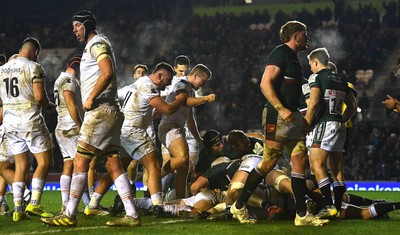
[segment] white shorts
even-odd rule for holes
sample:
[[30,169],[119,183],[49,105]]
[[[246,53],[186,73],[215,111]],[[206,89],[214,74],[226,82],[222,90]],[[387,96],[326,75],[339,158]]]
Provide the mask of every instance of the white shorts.
[[6,137],[8,141],[8,145],[10,152],[14,155],[20,154],[29,151],[33,154],[41,153],[53,149],[53,142],[48,130],[46,126],[41,126],[39,131],[23,132],[16,132],[12,131],[8,132],[6,131],[5,137]]
[[209,202],[214,206],[225,201],[227,193],[226,191],[221,191],[209,190],[208,188],[208,190],[201,192],[197,193],[194,197],[194,202],[192,206],[197,202],[204,200]]
[[310,149],[313,141],[313,131],[311,131],[307,133],[306,136],[306,142],[305,142],[307,150],[308,149]]
[[196,195],[194,196],[193,196],[186,198],[181,199],[185,204],[185,205],[189,206],[193,206],[194,205],[196,201],[195,200]]
[[154,127],[154,124],[151,122],[146,130],[147,133],[154,143],[156,142],[156,135]]
[[122,129],[121,138],[121,144],[122,146],[129,155],[135,160],[139,160],[143,157],[151,153],[152,152],[156,151],[156,147],[152,138],[149,136],[147,131],[143,129],[139,128],[130,128],[132,129],[126,131]]
[[189,149],[189,155],[198,155],[199,151],[199,144],[197,140],[195,139],[191,133],[188,133],[189,130],[185,130],[187,131],[186,135],[186,139]]
[[346,137],[346,131],[345,124],[340,122],[334,121],[328,121],[324,122],[318,123],[313,132],[313,145],[319,145],[319,148],[329,152],[343,152],[344,145]]
[[111,145],[120,146],[120,141],[121,129],[124,118],[123,114],[118,107],[99,106],[93,110],[85,112],[84,120],[80,131],[80,135],[78,140],[83,142],[96,148],[100,150],[105,150]]
[[244,171],[249,173],[261,162],[263,157],[255,154],[248,154],[242,157],[242,162],[238,170]]
[[69,160],[73,160],[75,156],[77,148],[79,133],[79,132],[78,128],[74,128],[70,130],[66,130],[56,129],[55,132],[56,140],[59,146],[63,159],[63,161]]
[[12,154],[9,150],[8,146],[8,142],[6,138],[3,137],[0,146],[0,162],[12,164],[16,163],[15,162],[14,158]]
[[188,144],[189,150],[189,154],[192,155],[197,155],[199,152],[199,145],[196,139],[192,138],[194,139],[186,139]]
[[[192,156],[198,156],[199,150],[199,145],[196,139],[192,138],[186,138],[187,143],[188,145],[189,151],[189,155]],[[168,149],[162,144],[161,148],[161,152],[164,154],[165,154],[169,153]],[[197,158],[196,161],[195,163],[197,163]]]
[[159,138],[161,142],[165,147],[169,148],[170,144],[175,140],[179,138],[183,138],[185,139],[186,137],[184,129],[178,125],[173,123],[165,125],[164,125],[161,123],[159,127]]

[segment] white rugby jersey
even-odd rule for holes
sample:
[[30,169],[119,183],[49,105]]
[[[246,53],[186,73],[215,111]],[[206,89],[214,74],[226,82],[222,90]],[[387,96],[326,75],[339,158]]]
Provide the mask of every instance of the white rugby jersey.
[[123,102],[124,100],[130,88],[131,89],[133,86],[133,82],[132,84],[125,86],[117,90],[117,94],[118,100],[122,108]]
[[108,86],[95,100],[95,104],[99,105],[104,103],[117,104],[117,84],[116,71],[115,67],[116,65],[115,57],[109,41],[104,35],[95,35],[86,45],[83,53],[80,65],[80,76],[81,86],[82,102],[84,103],[87,99],[92,91],[98,79],[100,72],[96,59],[103,54],[108,54],[112,62],[114,73]]
[[[168,94],[169,90],[173,85],[179,81],[181,77],[177,78],[179,77],[174,76],[171,82],[171,85],[168,86],[164,89],[166,90],[161,91],[161,95],[162,97],[166,97]],[[190,139],[194,139],[194,137],[192,133],[190,131],[187,125],[187,122],[185,122],[185,127],[184,125],[186,135],[186,139],[188,140]],[[195,97],[202,96],[198,93],[200,93],[200,89],[197,91],[195,91],[194,95]],[[195,108],[191,108],[193,109],[193,114],[195,118]]]
[[171,81],[171,84],[167,86],[166,87],[164,90],[160,91],[161,98],[162,97],[166,97],[168,95],[169,91],[174,84],[180,80],[180,78],[184,78],[183,77],[179,77],[179,78],[175,76],[174,75]]
[[26,58],[18,57],[0,67],[0,96],[3,102],[3,123],[6,131],[35,131],[40,129],[38,128],[44,125],[44,119],[42,115],[42,109],[35,100],[33,90],[33,82],[44,83],[45,75],[44,71],[41,65]]
[[160,92],[158,88],[148,76],[144,76],[139,78],[136,82],[129,86],[129,87],[122,105],[122,110],[125,117],[122,129],[126,128],[137,127],[141,128],[146,129],[152,121],[152,114],[153,108],[150,104],[150,100],[156,96],[160,96]]
[[78,127],[77,126],[69,114],[68,110],[63,93],[65,91],[69,91],[73,93],[75,98],[76,103],[78,110],[82,115],[82,110],[79,109],[82,105],[81,106],[80,88],[79,82],[73,74],[65,72],[62,72],[56,80],[54,86],[54,98],[57,106],[56,110],[58,114],[57,122],[57,129],[65,130],[69,130],[73,128]]
[[[165,100],[168,103],[175,101],[176,96],[176,92],[180,90],[186,90],[188,94],[189,97],[194,97],[195,92],[194,91],[186,76],[184,77],[180,77],[179,80],[170,87],[168,94]],[[183,128],[185,125],[186,120],[189,112],[189,108],[193,108],[192,107],[180,106],[180,108],[174,113],[170,115],[166,115],[164,114],[162,115],[161,124],[166,125],[164,124],[175,123],[177,124]]]

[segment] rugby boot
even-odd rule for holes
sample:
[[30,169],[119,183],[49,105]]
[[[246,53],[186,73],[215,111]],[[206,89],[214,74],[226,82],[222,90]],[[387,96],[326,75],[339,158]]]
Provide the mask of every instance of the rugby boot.
[[141,221],[140,217],[136,218],[134,218],[130,216],[125,215],[124,217],[111,221],[107,221],[106,224],[107,226],[111,226],[115,227],[120,226],[134,227],[141,226]]
[[48,218],[41,218],[41,221],[45,224],[51,226],[56,226],[71,227],[76,226],[77,222],[75,217],[70,218],[64,214],[61,214],[56,216]]

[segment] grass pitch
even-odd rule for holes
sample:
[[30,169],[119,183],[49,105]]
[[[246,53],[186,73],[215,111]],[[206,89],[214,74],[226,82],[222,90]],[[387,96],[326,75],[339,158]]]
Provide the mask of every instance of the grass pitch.
[[[254,225],[241,225],[236,220],[224,221],[220,221],[200,220],[200,221],[169,218],[154,218],[150,216],[142,216],[142,226],[133,228],[121,227],[115,228],[106,226],[105,222],[114,218],[109,216],[101,217],[96,216],[88,217],[80,212],[77,217],[78,222],[77,227],[66,228],[62,227],[49,227],[42,224],[38,217],[32,217],[28,220],[16,222],[12,221],[12,217],[0,216],[0,234],[16,235],[25,234],[53,234],[57,233],[78,235],[79,234],[105,234],[109,235],[118,234],[157,234],[161,235],[168,234],[188,234],[192,235],[201,234],[230,234],[238,234],[242,235],[249,234],[253,235],[262,234],[273,234],[298,235],[315,234],[333,235],[349,234],[353,235],[360,234],[397,234],[400,229],[400,210],[389,213],[390,218],[381,220],[352,220],[332,221],[327,226],[321,227],[295,227],[292,220],[264,221],[259,221]],[[59,211],[61,203],[60,191],[45,191],[43,196],[42,203],[48,211],[55,213]],[[400,192],[355,192],[355,194],[375,199],[385,199],[389,201],[400,201]],[[115,191],[110,191],[104,197],[101,204],[105,206],[110,206],[116,193]],[[8,202],[12,208],[12,200],[11,195],[8,195]],[[83,208],[82,204],[79,209]]]

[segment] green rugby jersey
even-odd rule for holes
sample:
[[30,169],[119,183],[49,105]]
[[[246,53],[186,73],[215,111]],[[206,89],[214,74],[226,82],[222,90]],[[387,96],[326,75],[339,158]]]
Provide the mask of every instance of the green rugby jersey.
[[321,95],[319,103],[317,109],[316,120],[317,122],[328,121],[334,121],[343,122],[342,115],[342,108],[346,95],[349,91],[347,83],[338,75],[332,71],[328,69],[322,69],[317,73],[309,78],[309,84],[310,88],[317,87],[321,90]]
[[301,65],[297,57],[297,53],[285,44],[283,44],[276,47],[269,55],[267,65],[274,65],[280,68],[281,71],[274,85],[274,90],[276,91],[277,95],[283,106],[293,111],[298,110],[300,103],[300,98],[302,94],[302,85],[303,75]]

